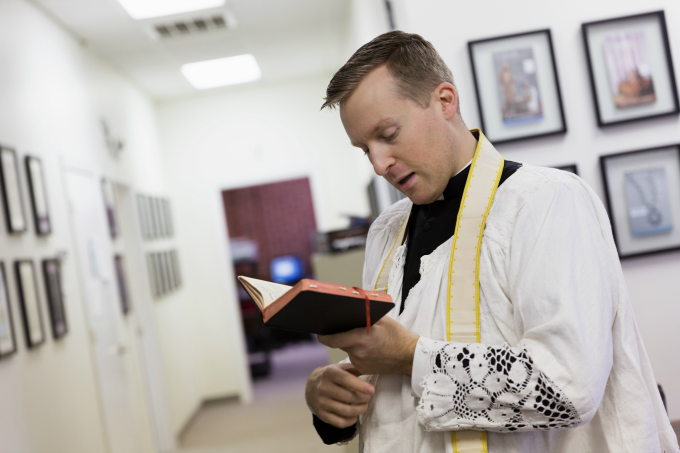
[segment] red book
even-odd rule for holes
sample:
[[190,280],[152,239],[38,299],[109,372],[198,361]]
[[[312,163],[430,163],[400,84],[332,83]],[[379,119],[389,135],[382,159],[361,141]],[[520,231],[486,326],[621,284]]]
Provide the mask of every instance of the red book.
[[369,291],[306,279],[302,280],[292,287],[247,277],[238,276],[240,283],[253,300],[260,311],[264,325],[281,329],[325,335],[343,332],[357,328],[370,326],[379,320],[395,306],[390,295],[379,292]]

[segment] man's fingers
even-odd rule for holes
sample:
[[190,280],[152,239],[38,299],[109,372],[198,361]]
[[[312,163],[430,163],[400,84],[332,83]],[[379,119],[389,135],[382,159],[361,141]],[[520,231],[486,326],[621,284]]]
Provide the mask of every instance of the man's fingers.
[[366,333],[365,328],[358,328],[346,332],[330,335],[317,335],[318,341],[327,346],[333,348],[337,348],[341,349],[350,347],[356,344]]
[[367,403],[370,399],[372,395],[349,390],[332,382],[328,383],[322,383],[319,388],[320,395],[346,404],[362,404]]
[[323,411],[318,415],[323,421],[332,425],[338,428],[345,428],[349,427],[353,425],[357,422],[357,417],[346,418],[327,412]]
[[375,391],[374,387],[350,372],[349,369],[329,367],[324,372],[329,374],[327,376],[330,381],[349,390],[357,392],[361,394],[372,395]]
[[346,404],[330,399],[323,398],[319,403],[319,407],[324,411],[343,418],[351,418],[356,417],[366,412],[368,405],[367,403],[361,404]]
[[354,366],[351,362],[345,362],[339,364],[342,369],[352,374],[357,377],[361,375],[360,373]]

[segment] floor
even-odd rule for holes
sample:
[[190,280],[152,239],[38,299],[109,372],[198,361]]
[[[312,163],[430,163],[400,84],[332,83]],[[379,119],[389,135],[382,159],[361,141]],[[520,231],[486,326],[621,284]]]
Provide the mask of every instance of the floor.
[[268,378],[255,381],[253,390],[254,400],[252,404],[245,406],[235,401],[224,400],[209,403],[204,406],[182,435],[180,442],[180,453],[261,453],[265,452],[284,453],[320,453],[331,452],[340,453],[343,449],[336,446],[326,446],[319,439],[312,425],[312,418],[304,399],[304,389],[307,376],[316,367],[328,364],[328,353],[325,347],[317,343],[307,343],[289,347],[279,351],[272,356],[272,373]]

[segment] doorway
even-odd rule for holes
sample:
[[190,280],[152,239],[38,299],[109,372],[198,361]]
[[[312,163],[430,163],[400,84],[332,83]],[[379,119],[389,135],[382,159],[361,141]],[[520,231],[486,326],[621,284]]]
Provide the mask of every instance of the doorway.
[[111,453],[155,451],[150,422],[136,349],[136,339],[130,336],[122,315],[115,265],[113,244],[111,238],[111,224],[107,214],[101,180],[95,172],[75,167],[65,167],[64,172],[67,196],[69,201],[76,259],[90,333],[92,355],[94,363],[107,442]]
[[[311,259],[316,239],[316,223],[309,178],[290,180],[223,191],[222,196],[230,241],[235,275],[242,275],[289,285],[293,285],[303,278],[313,278]],[[242,288],[237,284],[251,375],[255,381],[254,390],[255,398],[272,392],[265,383],[277,376],[277,389],[285,387],[281,380],[284,376],[300,380],[308,368],[327,364],[328,358],[324,348],[310,335],[263,327],[257,308]],[[301,370],[299,377],[295,371]]]

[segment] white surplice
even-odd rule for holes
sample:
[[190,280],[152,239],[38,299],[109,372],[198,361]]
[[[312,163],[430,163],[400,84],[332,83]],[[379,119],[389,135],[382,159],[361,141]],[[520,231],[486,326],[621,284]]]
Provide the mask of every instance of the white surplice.
[[[452,238],[421,259],[420,280],[410,291],[402,315],[396,307],[389,315],[420,336],[417,353],[426,354],[427,373],[422,378],[422,399],[414,393],[410,375],[382,375],[368,377],[377,389],[366,413],[360,419],[360,443],[364,453],[417,453],[444,452],[452,429],[472,429],[488,431],[488,453],[608,453],[679,452],[677,440],[666,415],[629,301],[607,214],[596,194],[579,177],[563,171],[524,165],[498,188],[484,231],[480,264],[481,344],[446,343],[446,289]],[[372,290],[383,264],[412,205],[407,198],[390,207],[373,223],[367,240],[363,287]],[[388,293],[399,303],[407,244],[394,248],[394,264],[390,272]]]

